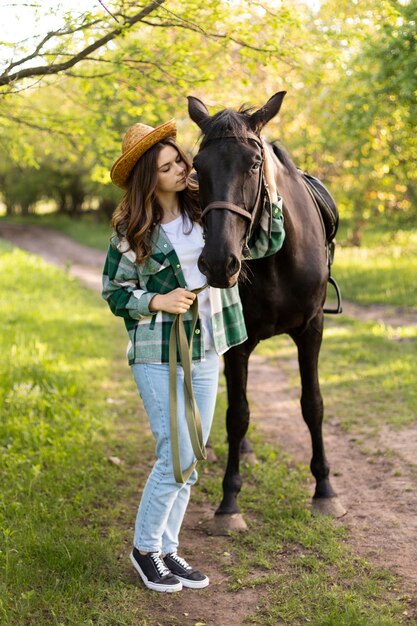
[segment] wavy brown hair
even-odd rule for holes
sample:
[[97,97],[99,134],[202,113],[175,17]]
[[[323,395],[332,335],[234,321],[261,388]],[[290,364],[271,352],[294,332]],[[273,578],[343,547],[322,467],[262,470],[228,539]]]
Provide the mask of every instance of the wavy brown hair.
[[[163,147],[169,145],[176,149],[179,155],[186,165],[187,178],[192,168],[189,158],[173,139],[166,139],[156,144],[146,151],[140,158],[133,169],[127,183],[127,191],[112,216],[112,226],[120,238],[126,238],[131,250],[136,254],[136,264],[142,264],[152,253],[151,236],[154,229],[161,221],[163,212],[156,198],[157,176],[157,158]],[[188,178],[187,187],[182,191],[178,192],[180,212],[187,216],[191,222],[200,222],[201,212],[198,201],[198,184]]]

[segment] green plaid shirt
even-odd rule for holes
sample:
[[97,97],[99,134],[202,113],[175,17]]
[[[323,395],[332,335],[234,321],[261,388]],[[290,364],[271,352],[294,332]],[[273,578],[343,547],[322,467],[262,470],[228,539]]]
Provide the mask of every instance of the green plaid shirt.
[[[115,315],[123,317],[129,335],[128,356],[129,364],[140,363],[169,363],[169,338],[171,326],[175,315],[163,311],[153,312],[149,311],[149,304],[154,295],[167,293],[179,287],[187,288],[178,257],[169,240],[161,228],[156,227],[152,235],[152,254],[142,265],[135,264],[135,255],[130,249],[125,239],[119,239],[115,234],[111,238],[103,272],[103,297],[108,303],[111,310]],[[209,287],[210,296],[212,331],[215,350],[220,355],[233,346],[244,342],[247,337],[243,314],[237,285],[228,289],[220,289]],[[272,205],[272,212],[265,211],[258,228],[248,243],[252,259],[273,254],[281,248],[285,236],[283,227],[282,204],[280,199],[277,205]],[[193,360],[198,361],[204,359],[204,345],[202,324],[198,319],[193,342]],[[191,313],[187,312],[182,316],[189,341],[191,330]]]

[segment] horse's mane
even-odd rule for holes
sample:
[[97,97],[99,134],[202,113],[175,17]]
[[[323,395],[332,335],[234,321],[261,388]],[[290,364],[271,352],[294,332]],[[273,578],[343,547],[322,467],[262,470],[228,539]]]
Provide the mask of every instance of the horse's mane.
[[[248,129],[248,121],[251,114],[256,108],[244,105],[237,111],[230,109],[224,109],[208,119],[203,128],[202,146],[211,140],[225,138],[232,136],[236,138],[239,143],[248,143],[248,133],[252,132]],[[279,145],[272,141],[272,147],[275,154],[284,167],[285,167],[290,175],[296,176],[298,172],[296,167],[287,152]]]
[[283,147],[278,145],[274,142],[271,142],[272,147],[274,152],[278,159],[287,170],[290,175],[294,176],[298,176],[298,169],[292,161],[289,155]]
[[208,119],[203,129],[203,144],[213,139],[228,137],[232,136],[242,143],[247,143],[249,130],[247,123],[251,109],[247,107],[242,107],[237,111],[230,109],[224,109]]

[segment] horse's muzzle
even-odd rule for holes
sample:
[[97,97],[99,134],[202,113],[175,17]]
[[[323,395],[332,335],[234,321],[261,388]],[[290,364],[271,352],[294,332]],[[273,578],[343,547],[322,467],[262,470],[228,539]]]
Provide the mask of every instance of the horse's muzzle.
[[234,254],[230,254],[228,259],[224,261],[221,259],[210,260],[206,258],[203,251],[198,261],[198,266],[200,270],[207,278],[209,285],[218,288],[229,288],[236,284],[241,267],[241,262]]

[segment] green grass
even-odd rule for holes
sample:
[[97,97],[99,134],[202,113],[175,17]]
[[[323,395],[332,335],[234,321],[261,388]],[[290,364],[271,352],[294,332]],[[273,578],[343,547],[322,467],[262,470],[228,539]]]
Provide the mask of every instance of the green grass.
[[[326,415],[337,420],[346,430],[354,431],[376,432],[384,424],[397,430],[414,424],[417,411],[417,370],[415,366],[417,358],[417,329],[415,325],[396,328],[380,323],[359,321],[348,318],[334,318],[327,316],[325,320],[324,342],[321,349],[319,366],[322,392],[326,400]],[[298,370],[288,364],[290,360],[296,358],[296,350],[292,341],[286,336],[280,336],[261,343],[257,349],[258,353],[280,360],[280,366],[285,368],[294,385],[299,385],[299,377]]]
[[[0,519],[1,531],[0,622],[5,625],[93,624],[139,624],[145,613],[133,601],[137,587],[126,579],[117,557],[123,547],[125,526],[120,522],[131,515],[126,503],[136,481],[129,481],[129,468],[115,466],[108,461],[108,455],[121,455],[133,465],[143,448],[144,440],[137,431],[129,438],[129,430],[135,430],[135,400],[129,385],[123,355],[117,355],[125,341],[123,330],[107,313],[105,303],[59,270],[47,265],[39,259],[2,243],[0,260],[2,277],[1,305],[2,315],[0,388],[1,419],[0,434],[1,458]],[[130,604],[125,603],[126,594],[132,595]],[[119,404],[109,404],[109,397]]]
[[110,224],[98,219],[93,213],[85,216],[81,219],[72,219],[66,216],[55,213],[41,215],[32,215],[25,217],[18,216],[6,217],[7,216],[0,217],[0,222],[5,221],[13,223],[32,224],[57,230],[70,237],[82,244],[88,246],[101,250],[106,250],[111,232],[111,228]]
[[[98,295],[80,286],[76,281],[35,257],[1,243],[2,303],[0,394],[2,417],[0,429],[0,513],[1,533],[0,622],[6,626],[113,626],[146,626],[184,624],[183,615],[176,610],[175,598],[157,597],[141,587],[126,557],[132,541],[132,528],[137,505],[137,485],[143,483],[153,456],[153,444],[142,413],[138,411],[138,398],[126,364],[124,350],[126,339],[122,321],[112,317]],[[250,526],[248,535],[230,538],[228,563],[221,554],[213,554],[220,568],[229,575],[230,602],[239,602],[238,589],[253,585],[261,594],[248,623],[263,625],[311,623],[326,626],[397,626],[402,624],[406,601],[397,599],[401,594],[400,584],[390,573],[373,567],[349,552],[343,528],[325,518],[312,518],[307,507],[310,477],[306,467],[296,467],[282,452],[255,440],[256,451],[262,462],[256,469],[245,469],[245,486],[240,500]],[[225,396],[220,395],[213,437],[220,464],[206,467],[193,497],[197,501],[219,502],[222,472],[225,461],[224,426]],[[108,462],[109,455],[121,457],[123,464],[118,466]],[[209,589],[215,603],[216,590]]]
[[375,228],[367,230],[361,248],[349,246],[339,237],[336,249],[333,273],[341,287],[343,296],[347,300],[354,301],[366,305],[377,303],[408,307],[417,307],[417,291],[416,287],[417,265],[417,231],[409,229],[388,230],[384,228]]
[[415,366],[417,358],[417,326],[404,326],[397,329],[385,324],[371,322],[363,323],[348,319],[338,321],[327,319],[320,359],[320,369],[323,393],[328,400],[329,414],[335,416],[347,428],[355,427],[378,430],[380,426],[387,425],[396,428],[401,428],[414,424],[417,411],[417,371]]
[[[231,589],[236,592],[248,587],[259,589],[260,599],[246,623],[273,626],[280,624],[295,625],[309,623],[319,626],[397,626],[403,622],[401,614],[405,605],[397,600],[400,593],[398,581],[387,571],[371,566],[364,560],[355,556],[346,545],[346,534],[342,526],[323,516],[312,517],[308,509],[307,485],[312,481],[307,466],[295,466],[282,450],[263,444],[255,434],[251,433],[259,463],[255,468],[243,468],[244,487],[239,497],[239,501],[249,526],[249,533],[234,537],[229,549],[226,570],[232,578]],[[200,488],[213,503],[218,503],[221,495],[219,470],[212,476],[206,474],[202,477]],[[218,420],[212,439],[221,464],[225,464],[224,434]],[[217,408],[224,415],[225,397]]]

